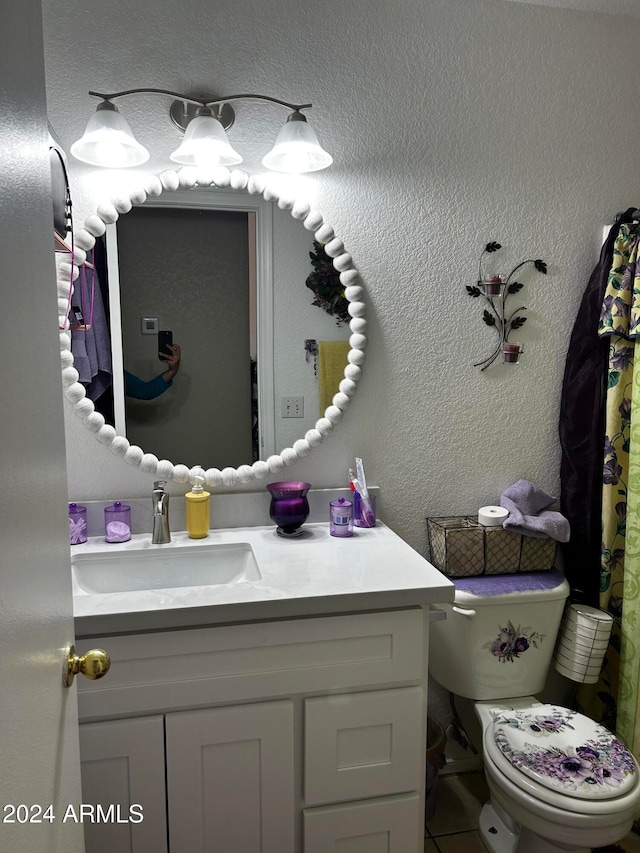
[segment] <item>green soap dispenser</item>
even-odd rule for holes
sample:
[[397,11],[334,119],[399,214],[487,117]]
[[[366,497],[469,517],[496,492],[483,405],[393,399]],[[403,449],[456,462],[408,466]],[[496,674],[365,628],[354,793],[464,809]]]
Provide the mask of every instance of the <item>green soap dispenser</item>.
[[210,493],[204,490],[203,485],[205,481],[204,476],[195,475],[191,491],[185,494],[186,504],[186,526],[189,537],[194,539],[205,538],[208,534],[210,526]]

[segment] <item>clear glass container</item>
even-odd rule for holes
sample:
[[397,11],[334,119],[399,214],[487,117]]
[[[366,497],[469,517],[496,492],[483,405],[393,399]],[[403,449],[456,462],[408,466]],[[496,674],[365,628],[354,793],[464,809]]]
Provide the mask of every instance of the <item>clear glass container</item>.
[[502,345],[502,357],[503,363],[510,363],[515,364],[519,363],[519,356],[524,350],[522,344],[518,343],[510,343],[504,342]]
[[479,283],[483,286],[485,295],[492,296],[501,294],[505,282],[502,276],[496,273],[491,273],[485,276]]

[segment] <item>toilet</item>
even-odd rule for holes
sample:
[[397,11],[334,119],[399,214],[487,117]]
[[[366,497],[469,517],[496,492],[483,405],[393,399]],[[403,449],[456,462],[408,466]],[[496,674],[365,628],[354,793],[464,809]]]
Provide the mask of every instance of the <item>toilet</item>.
[[544,688],[570,586],[556,569],[546,572],[456,579],[455,603],[437,605],[447,616],[432,622],[430,632],[429,671],[433,679],[456,696],[472,700],[482,734],[482,757],[491,799],[481,811],[479,830],[483,843],[491,853],[589,853],[594,848],[616,843],[629,832],[640,804],[640,768],[632,755],[608,729],[560,705],[543,704],[534,695]]

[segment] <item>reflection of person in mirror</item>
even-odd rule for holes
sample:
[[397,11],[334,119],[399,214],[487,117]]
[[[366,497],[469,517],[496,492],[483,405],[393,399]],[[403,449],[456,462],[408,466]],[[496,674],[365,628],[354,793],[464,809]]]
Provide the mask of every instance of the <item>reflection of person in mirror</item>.
[[173,380],[180,369],[181,350],[179,345],[168,344],[171,354],[160,353],[159,357],[167,363],[168,368],[151,380],[145,381],[125,370],[124,377],[125,396],[143,400],[149,400],[157,398],[167,390],[173,384]]

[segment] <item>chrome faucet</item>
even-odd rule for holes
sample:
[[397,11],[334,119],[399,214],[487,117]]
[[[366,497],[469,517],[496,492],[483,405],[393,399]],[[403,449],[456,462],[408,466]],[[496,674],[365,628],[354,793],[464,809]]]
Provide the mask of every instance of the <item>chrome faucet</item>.
[[170,542],[171,538],[169,526],[169,493],[165,491],[166,480],[155,481],[152,495],[153,519],[152,544],[165,544]]

